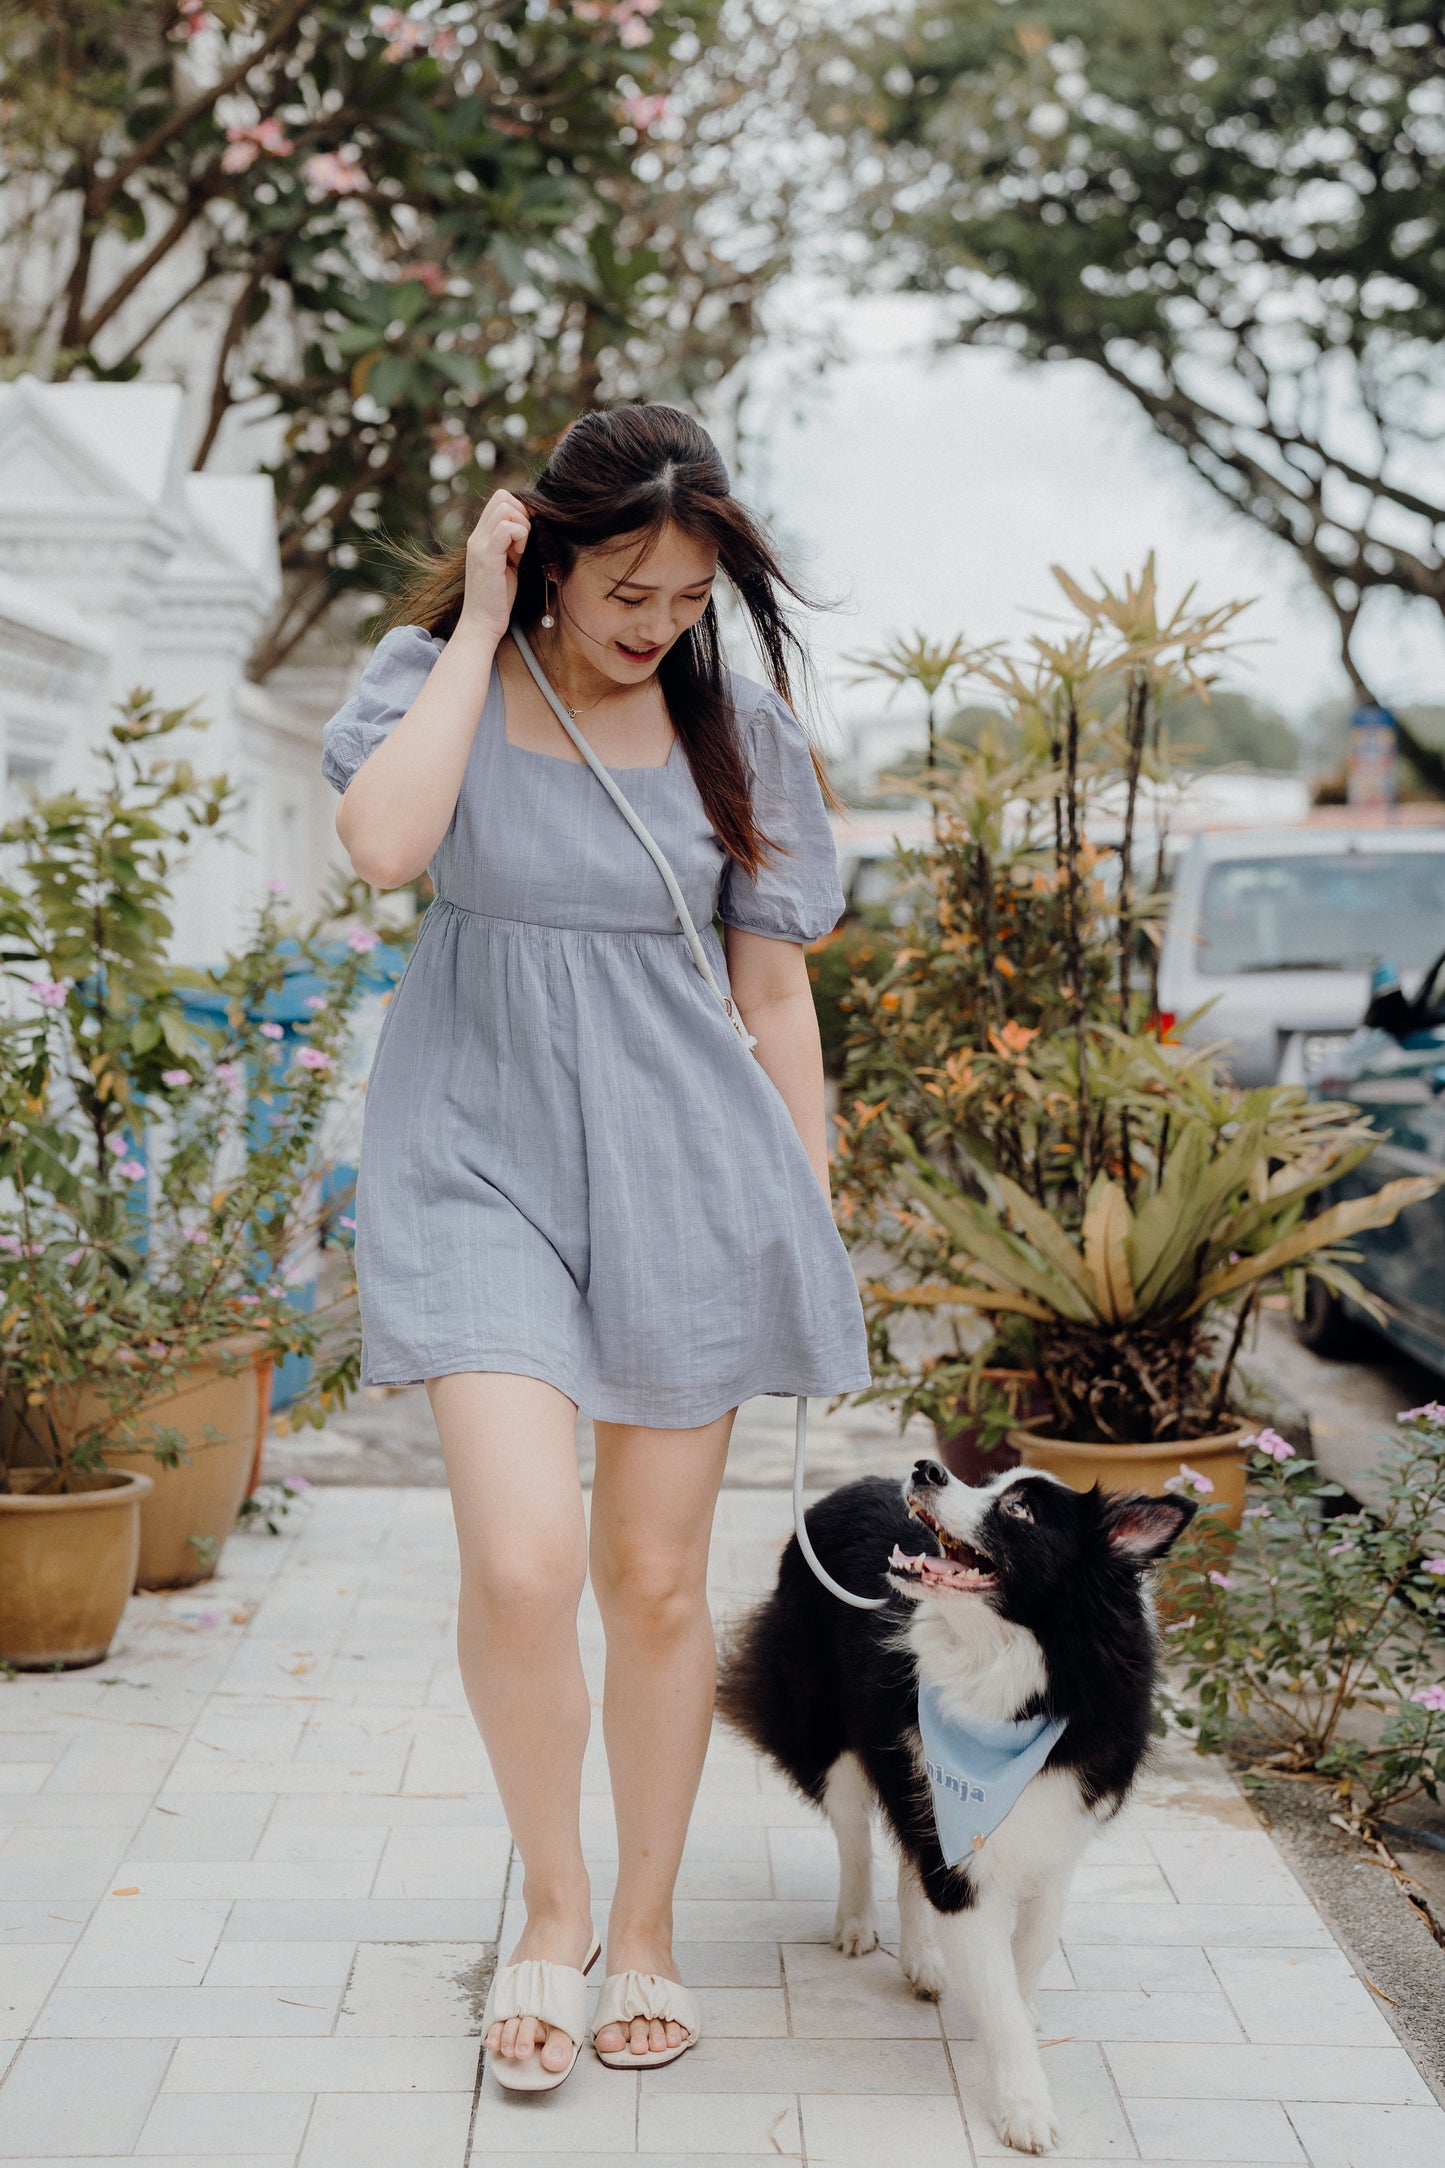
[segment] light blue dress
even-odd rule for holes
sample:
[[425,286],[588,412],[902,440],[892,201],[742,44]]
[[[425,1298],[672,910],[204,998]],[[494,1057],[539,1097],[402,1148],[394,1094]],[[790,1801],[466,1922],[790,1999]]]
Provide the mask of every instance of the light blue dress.
[[[587,766],[511,744],[495,665],[452,821],[429,869],[436,890],[380,1034],[367,1092],[356,1209],[364,1384],[401,1384],[466,1370],[518,1373],[552,1383],[594,1418],[656,1427],[700,1426],[754,1394],[834,1394],[870,1383],[865,1324],[849,1258],[783,1097],[738,1039],[690,954],[657,868]],[[713,921],[801,943],[831,930],[843,908],[830,826],[801,725],[771,690],[734,676],[733,691],[760,826],[786,848],[753,880],[730,859],[708,820],[680,740],[664,765],[612,771],[671,862],[722,986],[729,982]],[[326,727],[322,770],[339,791],[408,709],[445,642],[407,626],[382,639],[354,695]]]

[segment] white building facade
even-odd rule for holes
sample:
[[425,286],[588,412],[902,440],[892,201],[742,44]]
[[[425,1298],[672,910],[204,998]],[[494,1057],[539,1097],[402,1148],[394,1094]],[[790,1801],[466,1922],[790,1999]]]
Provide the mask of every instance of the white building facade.
[[192,965],[213,962],[239,942],[268,883],[280,881],[301,911],[314,908],[339,857],[333,828],[335,798],[319,774],[320,725],[346,692],[346,668],[288,669],[281,698],[246,680],[246,661],[281,592],[274,501],[267,476],[188,472],[182,391],[168,383],[52,384],[24,377],[0,387],[0,760],[4,818],[19,810],[25,791],[82,784],[117,703],[141,687],[165,707],[193,706],[201,727],[169,741],[204,774],[225,773],[239,794],[228,837],[206,836],[177,881],[175,959]]

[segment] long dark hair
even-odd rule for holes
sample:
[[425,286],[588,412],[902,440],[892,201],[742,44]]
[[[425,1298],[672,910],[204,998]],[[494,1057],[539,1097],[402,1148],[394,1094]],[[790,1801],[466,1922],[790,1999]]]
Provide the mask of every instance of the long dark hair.
[[[621,537],[636,537],[639,559],[669,523],[717,548],[719,564],[747,613],[772,687],[792,707],[794,682],[808,672],[806,654],[780,597],[805,602],[758,523],[731,492],[728,470],[709,434],[687,414],[663,405],[640,404],[586,413],[565,432],[534,484],[515,492],[532,517],[531,532],[519,568],[513,620],[526,627],[544,611],[544,563],[566,578],[581,552]],[[712,826],[730,855],[750,874],[757,873],[772,842],[754,818],[719,632],[715,601],[711,599],[696,625],[667,652],[658,669],[659,682]],[[385,624],[418,624],[443,637],[455,630],[465,589],[465,546],[440,556],[414,554]],[[839,802],[815,746],[812,757],[826,800]]]

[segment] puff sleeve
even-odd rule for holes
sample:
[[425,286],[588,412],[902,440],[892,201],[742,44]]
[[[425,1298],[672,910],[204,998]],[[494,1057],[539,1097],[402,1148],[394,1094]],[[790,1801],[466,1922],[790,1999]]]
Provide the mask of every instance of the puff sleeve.
[[756,876],[751,877],[731,858],[727,863],[717,908],[722,921],[741,930],[800,943],[813,942],[834,927],[846,906],[839,879],[835,844],[806,733],[778,694],[745,680],[734,679],[739,736],[752,772],[752,802],[759,825],[774,845]]
[[321,765],[324,778],[339,792],[345,791],[359,768],[406,713],[446,643],[420,626],[408,625],[390,630],[373,650],[356,691],[324,727]]

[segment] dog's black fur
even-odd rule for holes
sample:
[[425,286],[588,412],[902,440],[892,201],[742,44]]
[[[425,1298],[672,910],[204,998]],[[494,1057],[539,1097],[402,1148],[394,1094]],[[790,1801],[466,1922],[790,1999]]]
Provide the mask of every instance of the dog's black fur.
[[[917,1717],[918,1666],[907,1635],[915,1604],[888,1576],[888,1561],[895,1543],[908,1553],[941,1549],[909,1511],[904,1498],[948,1481],[936,1464],[920,1462],[909,1485],[872,1477],[843,1486],[810,1509],[805,1519],[815,1551],[836,1579],[859,1594],[887,1596],[885,1609],[863,1612],[840,1602],[814,1578],[794,1536],[786,1546],[775,1590],[735,1631],[724,1652],[719,1681],[719,1711],[821,1807],[828,1773],[842,1754],[856,1754],[904,1853],[911,1857],[930,1903],[942,1914],[967,1909],[975,1898],[966,1862],[950,1869],[940,1851],[927,1783],[920,1774]],[[985,1604],[1034,1637],[1042,1654],[1046,1688],[1011,1714],[1068,1718],[1046,1768],[1074,1774],[1082,1807],[1105,1818],[1123,1802],[1141,1766],[1150,1733],[1156,1638],[1140,1585],[1142,1570],[1176,1538],[1196,1509],[1183,1499],[1120,1498],[1097,1490],[1078,1494],[1046,1477],[1020,1477],[1033,1518],[1025,1524],[991,1505],[976,1538],[997,1571],[997,1588],[987,1595],[942,1596],[942,1603]]]

